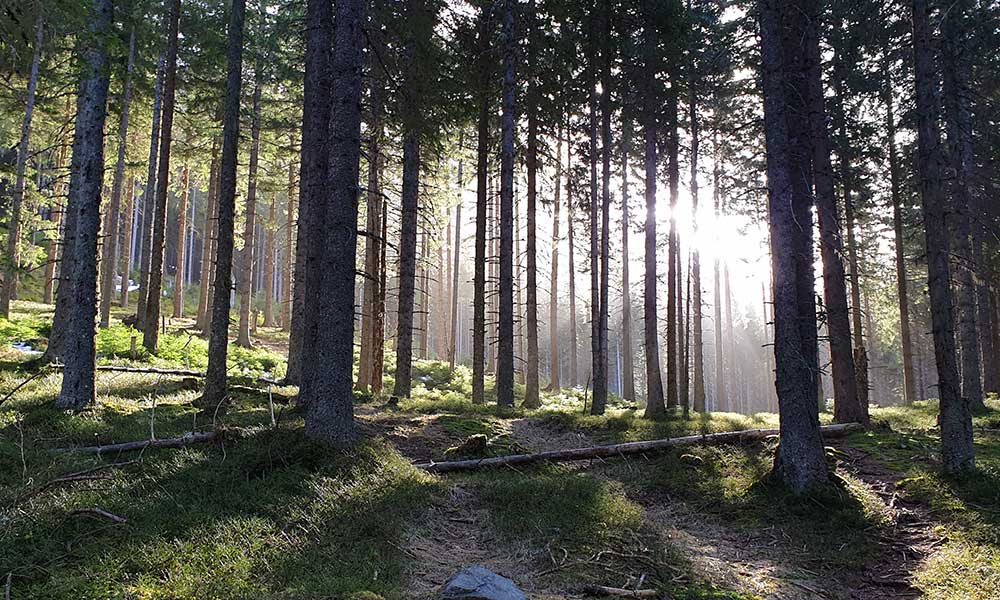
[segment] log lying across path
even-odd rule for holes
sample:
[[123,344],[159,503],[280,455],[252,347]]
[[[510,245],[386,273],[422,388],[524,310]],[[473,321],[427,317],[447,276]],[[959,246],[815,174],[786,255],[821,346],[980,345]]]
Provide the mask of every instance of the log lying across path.
[[[97,365],[95,370],[102,371],[121,372],[143,374],[153,374],[200,378],[205,378],[206,374],[200,371],[185,369],[175,369],[151,367],[134,367],[114,365]],[[250,380],[262,383],[279,386],[284,385],[282,381],[261,377],[249,377],[244,380]],[[48,367],[57,370],[63,369],[65,365],[57,364],[53,364]],[[229,376],[235,379],[240,379],[240,376]]]
[[210,443],[224,438],[224,429],[207,432],[190,432],[175,438],[153,439],[94,446],[61,448],[53,450],[57,452],[100,454],[141,450],[148,448],[176,448],[199,443]]
[[[430,472],[446,472],[477,469],[494,466],[509,466],[540,462],[557,462],[632,455],[658,451],[676,447],[701,444],[722,443],[741,443],[765,438],[779,434],[779,429],[752,429],[636,442],[562,450],[445,462],[435,462],[420,464],[415,466]],[[864,426],[855,423],[820,426],[820,431],[826,437],[840,437],[854,431],[862,430]]]

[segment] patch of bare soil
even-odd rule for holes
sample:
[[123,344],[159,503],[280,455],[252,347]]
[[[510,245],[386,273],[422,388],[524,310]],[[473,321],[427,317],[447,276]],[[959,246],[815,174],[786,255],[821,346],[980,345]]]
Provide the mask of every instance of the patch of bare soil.
[[434,460],[441,460],[446,449],[456,446],[464,440],[464,436],[446,431],[438,421],[439,415],[429,415],[387,412],[367,407],[357,407],[356,416],[361,423],[361,427],[365,429],[372,435],[382,436],[389,441],[405,456],[415,463],[422,463]]
[[521,446],[531,452],[538,452],[586,447],[594,445],[593,440],[582,432],[552,427],[540,420],[531,418],[523,418],[510,421],[512,438]]
[[946,540],[934,530],[937,523],[926,506],[907,497],[906,492],[898,487],[903,476],[870,457],[867,452],[848,446],[838,446],[848,457],[844,466],[879,496],[888,508],[893,518],[889,531],[877,540],[880,550],[877,556],[861,574],[859,583],[851,593],[850,598],[859,600],[919,598],[922,592],[913,585],[913,576],[922,563]]
[[478,506],[474,491],[460,483],[450,486],[446,496],[431,506],[405,536],[402,549],[410,559],[405,575],[407,583],[407,597],[417,599],[437,598],[442,586],[456,571],[471,565],[481,565],[494,572],[511,579],[530,597],[537,600],[572,598],[547,589],[540,581],[539,572],[532,567],[537,563],[532,549],[515,547],[500,541],[489,525],[487,511]]

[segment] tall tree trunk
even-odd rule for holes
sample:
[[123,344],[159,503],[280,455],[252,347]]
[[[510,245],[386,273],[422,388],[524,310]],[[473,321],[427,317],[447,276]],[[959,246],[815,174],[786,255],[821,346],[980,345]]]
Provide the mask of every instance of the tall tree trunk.
[[[689,251],[691,255],[691,282],[692,294],[690,299],[692,324],[689,333],[692,337],[693,359],[693,410],[700,412],[705,412],[705,393],[702,291],[700,252],[696,243],[692,243]],[[690,156],[692,212],[693,216],[693,237],[695,241],[698,237],[699,184],[698,180],[699,136],[697,103],[698,99],[695,86],[694,69],[692,68],[689,90],[690,98],[689,113],[691,137],[691,152]]]
[[[852,353],[850,315],[847,297],[840,223],[835,191],[821,72],[818,21],[821,17],[818,9],[807,22],[807,52],[809,119],[812,148],[812,176],[815,186],[815,199],[820,230],[824,299],[826,308],[834,393],[834,417],[837,423],[858,422],[868,424],[868,403],[862,401],[858,390],[854,358]],[[849,186],[844,179],[845,201]],[[860,315],[860,306],[855,303],[856,315]],[[851,247],[852,256],[856,258],[856,252]],[[842,155],[842,165],[847,163]],[[852,270],[857,263],[852,262]]]
[[513,256],[514,152],[515,126],[515,78],[517,42],[514,21],[514,0],[504,0],[502,7],[503,59],[501,138],[501,174],[499,212],[499,298],[496,389],[498,406],[514,407],[514,313],[513,296],[514,274]]
[[308,283],[310,299],[318,297],[317,310],[310,318],[324,324],[317,329],[315,346],[309,350],[316,356],[305,365],[313,370],[304,371],[307,395],[306,434],[339,448],[353,443],[355,436],[352,393],[354,326],[358,183],[361,143],[360,139],[362,68],[362,35],[364,4],[363,0],[336,0],[334,47],[332,61],[332,102],[339,110],[333,111],[330,121],[330,186],[324,223],[325,236],[323,258],[318,278],[306,278],[320,285],[314,294],[313,283]]
[[[111,203],[108,209],[107,221],[109,225],[104,239],[100,275],[100,328],[107,328],[110,323],[110,311],[114,298],[114,276],[118,261],[119,233],[121,225],[121,197],[125,165],[132,77],[135,49],[135,28],[130,33],[125,82],[122,94],[122,110],[119,124],[117,156],[112,186]],[[123,279],[128,280],[127,268],[122,275]],[[125,253],[129,252],[126,246]],[[129,222],[126,227],[131,227]]]
[[97,310],[97,259],[101,193],[104,162],[104,147],[103,143],[110,70],[108,57],[113,19],[113,6],[111,0],[94,0],[86,38],[88,46],[83,55],[83,71],[78,87],[69,197],[67,211],[75,225],[74,243],[65,250],[74,256],[69,274],[59,292],[60,299],[65,296],[70,299],[66,323],[66,339],[62,385],[56,402],[57,408],[80,410],[95,400],[95,321]]
[[359,373],[355,388],[360,391],[368,391],[373,381],[375,346],[382,343],[381,337],[376,337],[374,323],[379,290],[379,273],[381,269],[379,261],[380,247],[384,241],[376,238],[381,228],[380,219],[383,211],[379,178],[381,157],[380,152],[382,132],[380,85],[378,78],[372,77],[369,86],[370,117],[367,156],[366,232],[365,245],[363,296],[360,354],[359,359]]
[[967,0],[957,0],[944,11],[942,29],[944,96],[950,164],[950,170],[954,175],[951,184],[951,208],[954,214],[952,222],[956,260],[957,300],[961,354],[962,396],[967,399],[972,409],[979,411],[986,409],[983,399],[981,354],[976,299],[977,293],[974,277],[976,269],[971,237],[973,201],[970,188],[975,162],[972,138],[972,117],[969,102],[970,92],[968,84],[967,46],[964,20],[969,9]]
[[[761,7],[760,28],[770,234],[775,322],[776,387],[779,400],[780,440],[774,463],[774,474],[796,493],[827,481],[827,469],[819,427],[816,394],[817,365],[814,284],[812,273],[811,199],[808,193],[802,194],[807,175],[808,156],[801,144],[805,126],[803,96],[790,106],[791,89],[805,92],[801,62],[802,51],[793,52],[793,44],[783,44],[783,31],[790,40],[802,39],[800,7],[788,0],[764,0]],[[785,27],[784,18],[790,20],[793,27]]]
[[562,180],[562,147],[563,125],[560,121],[556,138],[556,169],[554,185],[550,279],[549,325],[550,383],[548,387],[549,391],[561,391],[559,343],[559,306],[558,299],[559,289],[558,285],[560,222],[560,195]]
[[195,327],[205,333],[208,333],[208,316],[210,308],[210,299],[212,260],[214,253],[214,241],[216,237],[215,231],[218,189],[219,163],[219,143],[218,138],[213,138],[205,216],[202,238],[202,251],[200,271],[199,301]]
[[[373,350],[371,381],[371,392],[374,397],[381,394],[383,387],[383,367],[385,331],[385,306],[387,271],[386,257],[387,239],[387,223],[388,207],[386,202],[382,202],[382,212],[380,222],[381,228],[379,266],[379,282],[374,316],[373,335],[375,342]],[[381,170],[378,176],[381,180]]]
[[890,193],[893,212],[894,242],[898,307],[900,319],[901,347],[903,367],[903,382],[904,404],[909,405],[916,399],[913,360],[913,345],[909,312],[908,289],[906,270],[903,222],[901,204],[902,200],[901,179],[896,144],[896,127],[892,95],[892,80],[886,67],[885,71],[883,96],[886,107],[887,142],[890,174]]
[[537,24],[535,0],[529,0],[527,19],[527,89],[525,110],[528,122],[526,157],[527,179],[526,234],[525,248],[526,252],[526,324],[527,352],[525,368],[525,395],[523,406],[527,408],[536,408],[541,406],[539,395],[537,281],[537,249],[536,226],[538,151],[537,81],[535,76],[536,66],[534,62]]
[[689,335],[688,326],[689,317],[685,301],[687,295],[684,288],[685,284],[684,271],[688,270],[688,279],[690,279],[689,264],[688,260],[688,269],[685,269],[682,249],[679,245],[676,268],[677,280],[677,288],[678,356],[678,404],[683,410],[685,416],[689,415],[690,391],[690,368],[688,340]]
[[[722,307],[722,292],[721,283],[720,260],[717,253],[713,265],[714,287],[713,305],[714,313],[715,375],[715,401],[713,409],[717,411],[728,411],[728,401],[724,370],[724,359]],[[716,221],[721,218],[721,184],[720,153],[718,141],[718,131],[713,133],[713,202]],[[721,243],[721,239],[717,239],[716,243]]]
[[417,227],[420,158],[420,147],[417,135],[407,131],[404,144],[402,202],[402,213],[399,248],[399,279],[396,360],[396,372],[393,395],[399,397],[409,397],[411,385],[411,367],[413,351],[413,323],[416,275]]
[[[598,159],[598,128],[597,57],[597,15],[593,13],[589,16],[590,22],[590,36],[587,60],[589,96],[588,116],[589,134],[588,146],[589,186],[590,270],[591,348],[591,375],[589,379],[593,384],[594,400],[597,400],[597,379],[600,375],[601,367],[601,300],[599,216],[597,163]],[[605,407],[592,401],[591,414],[602,415]],[[606,398],[603,393],[600,398]]]
[[149,277],[145,317],[143,323],[143,344],[151,353],[156,350],[160,328],[160,303],[166,223],[167,185],[169,175],[172,128],[174,113],[176,73],[177,69],[178,26],[180,9],[180,0],[171,0],[168,30],[168,40],[164,80],[162,118],[158,159],[159,163],[157,175],[155,211],[153,223],[153,232],[150,250]]
[[181,187],[178,208],[178,228],[176,244],[176,262],[173,291],[173,318],[179,318],[183,316],[184,304],[184,266],[189,257],[185,257],[186,217],[190,184],[190,171],[186,161],[182,168]]
[[480,9],[478,17],[479,23],[478,42],[480,50],[480,57],[478,65],[480,84],[479,110],[477,128],[477,187],[473,306],[473,355],[472,402],[478,404],[485,403],[484,393],[486,360],[486,291],[488,179],[490,97],[488,92],[491,72],[488,57],[490,30],[489,11],[485,6]]
[[[63,223],[63,211],[61,207],[67,188],[62,172],[66,164],[67,145],[61,142],[57,155],[56,170],[60,173],[54,187],[54,194],[55,198],[50,217],[52,233],[47,250],[47,259],[45,271],[45,280],[43,290],[43,303],[52,304],[54,300],[54,295],[56,275],[56,269],[61,251],[60,233]],[[71,108],[71,100],[67,96],[67,103],[66,112],[69,113]]]
[[[297,193],[296,186],[296,172],[294,159],[290,159],[288,167],[288,180],[286,202],[286,215],[285,246],[282,263],[282,292],[280,314],[280,323],[282,330],[286,332],[290,332],[292,297],[292,282],[294,267],[294,256],[295,210]],[[290,146],[294,149],[297,144],[293,134]]]
[[600,369],[594,373],[594,390],[591,409],[592,414],[603,414],[607,401],[608,388],[609,338],[610,220],[610,189],[612,136],[611,131],[611,95],[612,85],[611,72],[612,52],[611,45],[610,0],[602,0],[602,60],[600,110],[601,114],[602,170],[601,228],[600,237],[601,242],[600,289]]
[[459,199],[455,208],[455,226],[451,275],[452,275],[450,300],[450,318],[449,329],[450,335],[448,347],[448,353],[449,369],[453,371],[456,363],[458,332],[458,307],[461,240],[461,222],[464,187],[462,154],[463,150],[464,133],[460,133],[459,144],[458,185]]
[[143,331],[146,317],[146,307],[148,294],[153,226],[155,221],[157,172],[163,98],[163,87],[165,76],[165,61],[162,52],[158,57],[153,96],[152,117],[152,126],[150,138],[150,148],[147,165],[147,176],[142,198],[140,246],[140,277],[136,311],[135,327],[139,332]]
[[430,304],[429,287],[430,273],[429,264],[430,258],[428,233],[425,227],[421,232],[420,239],[421,257],[419,263],[419,280],[420,284],[419,303],[419,333],[418,357],[425,361],[428,357],[429,317]]
[[986,232],[984,226],[978,225],[974,234],[975,252],[975,263],[979,272],[976,287],[978,315],[979,335],[982,358],[983,376],[983,394],[1000,394],[1000,358],[996,355],[1000,348],[994,345],[993,332],[996,326],[994,312],[991,308],[988,272],[985,264],[984,249]]
[[669,247],[668,253],[667,360],[666,408],[676,408],[678,404],[679,389],[677,348],[678,344],[677,326],[678,322],[678,286],[679,240],[676,221],[679,182],[678,95],[677,85],[672,85],[668,91],[667,106],[667,164],[670,211],[670,219],[668,243]]
[[332,4],[330,0],[308,0],[307,5],[305,66],[307,74],[304,81],[302,143],[300,162],[300,189],[296,239],[294,279],[288,357],[285,381],[290,384],[301,384],[302,367],[307,354],[306,339],[314,339],[314,332],[306,330],[307,314],[305,307],[307,284],[307,273],[315,270],[316,255],[311,253],[314,247],[308,235],[317,228],[324,214],[319,207],[314,217],[310,212],[313,207],[322,205],[328,188],[329,134],[332,94],[331,96],[330,50],[332,41]]
[[579,371],[578,352],[579,348],[577,316],[576,290],[575,249],[574,239],[575,221],[575,209],[572,190],[572,162],[573,152],[571,143],[567,143],[567,150],[567,181],[567,227],[569,296],[570,340],[570,350],[569,383],[571,387],[579,386]]
[[[216,204],[217,217],[215,250],[214,294],[212,298],[207,370],[203,395],[198,404],[205,410],[216,410],[226,398],[227,386],[227,356],[229,337],[230,291],[232,287],[232,264],[234,240],[235,205],[241,84],[242,54],[244,34],[245,0],[232,0],[227,43],[227,73],[224,106],[222,145]],[[309,2],[312,10],[314,2]],[[321,1],[316,3],[330,5]]]
[[41,55],[44,26],[44,13],[41,4],[36,4],[35,37],[28,77],[25,111],[22,121],[15,168],[15,184],[13,198],[11,203],[7,242],[7,259],[4,271],[3,288],[0,292],[0,317],[10,318],[10,303],[16,294],[18,271],[20,267],[19,251],[21,223],[21,210],[25,194],[26,179],[25,174],[29,149],[29,142]]
[[119,306],[123,308],[128,307],[128,296],[131,265],[131,250],[133,243],[133,224],[135,217],[135,196],[134,192],[135,182],[135,177],[129,177],[125,193],[126,203],[124,214],[123,224],[125,229],[125,237],[122,244],[121,271],[122,275],[120,285],[120,289]]
[[971,471],[974,467],[973,433],[969,400],[961,395],[957,365],[953,317],[953,298],[950,283],[950,247],[946,217],[945,185],[942,175],[944,164],[937,118],[937,82],[932,31],[929,19],[930,8],[925,0],[911,0],[917,121],[918,166],[926,242],[929,293],[935,360],[937,365],[942,457],[944,469],[952,473]]
[[497,337],[497,372],[496,381],[497,405],[504,407],[514,407],[514,177],[514,107],[517,40],[514,28],[514,11],[513,0],[503,0],[503,76],[501,129],[500,140],[500,250],[499,297]]
[[275,294],[275,247],[276,195],[272,193],[271,201],[269,206],[268,221],[266,225],[264,257],[265,261],[264,278],[264,289],[265,293],[263,319],[265,327],[276,327],[273,311],[273,301]]
[[250,333],[250,324],[253,294],[253,272],[255,255],[254,251],[256,224],[256,204],[257,178],[259,162],[261,105],[261,87],[259,82],[255,82],[251,123],[251,146],[249,159],[247,193],[243,239],[244,245],[239,255],[241,263],[237,275],[237,292],[240,302],[238,329],[236,344],[247,349],[251,346]]
[[515,181],[514,192],[513,223],[514,241],[513,255],[514,259],[514,281],[513,285],[516,292],[516,296],[514,304],[515,318],[515,333],[516,347],[514,368],[518,383],[525,385],[524,358],[525,354],[524,347],[524,333],[523,329],[524,317],[517,312],[525,306],[523,298],[523,288],[521,275],[523,271],[521,260],[522,255],[521,248],[520,202]]
[[[657,106],[651,90],[647,90],[643,102],[643,117],[645,188],[644,192],[646,209],[644,233],[644,278],[643,311],[646,382],[646,406],[644,416],[648,418],[659,418],[665,413],[664,391],[661,373],[657,308],[657,262],[656,203],[658,158],[657,153]],[[648,27],[643,40],[646,68],[651,69],[656,47],[654,33]],[[653,1],[649,0],[646,7],[652,7]]]
[[623,134],[622,153],[622,300],[622,345],[624,349],[622,355],[622,368],[624,372],[622,398],[634,403],[635,397],[632,331],[632,305],[629,274],[629,232],[630,222],[628,204],[628,154],[631,150],[630,144],[631,132],[627,128]]

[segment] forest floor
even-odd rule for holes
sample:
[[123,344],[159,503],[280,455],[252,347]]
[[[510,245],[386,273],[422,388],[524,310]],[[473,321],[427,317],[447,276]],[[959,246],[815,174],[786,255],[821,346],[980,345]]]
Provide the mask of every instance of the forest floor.
[[[348,453],[318,448],[301,434],[302,418],[289,402],[296,389],[239,386],[227,411],[208,417],[190,405],[199,392],[179,377],[100,371],[97,404],[76,415],[52,408],[60,375],[44,371],[0,403],[0,579],[7,579],[11,598],[433,598],[449,575],[462,567],[478,563],[513,579],[533,598],[581,598],[588,584],[659,590],[664,598],[941,598],[997,600],[1000,582],[1000,401],[975,419],[978,473],[958,480],[940,475],[935,402],[872,410],[877,426],[828,443],[835,485],[802,497],[789,496],[767,479],[775,442],[690,447],[636,457],[436,475],[414,468],[415,463],[450,458],[470,435],[487,435],[487,454],[554,449],[776,425],[776,416],[721,413],[647,421],[620,401],[603,417],[583,416],[581,390],[545,395],[541,411],[502,411],[468,402],[469,370],[424,360],[416,363],[414,396],[395,405],[356,395],[361,443]],[[204,341],[185,332],[190,323],[181,319],[168,328],[158,356],[129,358],[131,330],[119,324],[99,334],[98,355],[101,363],[204,368]],[[0,321],[0,398],[34,374],[21,368],[28,355],[11,347],[12,342],[43,347],[49,308],[19,301],[13,321]],[[55,450],[93,444],[169,437],[214,427],[226,433],[221,443],[100,456]],[[262,327],[259,347],[233,351],[230,366],[233,375],[282,374],[282,334]],[[100,509],[121,518],[119,522],[88,509]]]

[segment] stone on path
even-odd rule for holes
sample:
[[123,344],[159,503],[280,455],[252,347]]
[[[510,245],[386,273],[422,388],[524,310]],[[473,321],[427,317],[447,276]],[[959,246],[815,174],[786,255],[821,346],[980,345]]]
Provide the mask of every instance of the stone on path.
[[456,573],[444,584],[441,594],[442,600],[527,600],[527,596],[509,579],[501,576],[479,565],[464,568]]

